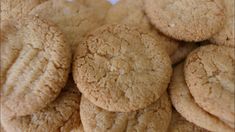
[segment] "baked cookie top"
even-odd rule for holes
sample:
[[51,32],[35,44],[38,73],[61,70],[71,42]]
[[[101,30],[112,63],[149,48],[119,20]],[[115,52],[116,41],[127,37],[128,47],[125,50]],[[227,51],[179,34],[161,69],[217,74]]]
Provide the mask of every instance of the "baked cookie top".
[[223,0],[225,4],[226,9],[225,13],[226,17],[226,21],[225,25],[222,30],[210,39],[212,43],[217,43],[215,44],[221,45],[235,47],[235,39],[234,35],[235,36],[234,32],[235,26],[234,28],[235,22],[234,24],[235,19],[234,12],[235,12],[234,8],[235,4],[234,0]]
[[61,32],[52,24],[48,22],[37,17],[33,17],[29,16],[21,19],[20,21],[4,21],[1,25],[1,35],[0,39],[1,43],[1,65],[0,63],[1,71],[1,112],[7,115],[12,116],[16,116],[27,115],[39,110],[55,99],[62,89],[66,82],[70,67],[71,55],[69,46],[65,43],[64,38]]
[[106,0],[101,0],[98,2],[91,2],[95,0],[50,0],[38,6],[33,10],[29,14],[37,15],[43,18],[50,20],[58,25],[58,26],[63,32],[65,36],[67,41],[71,46],[73,51],[74,51],[85,35],[92,30],[93,30],[100,26],[104,23],[104,19],[107,11],[109,9],[110,5]]
[[85,132],[131,132],[136,131],[141,132],[148,131],[153,132],[158,131],[162,132],[167,130],[169,124],[171,119],[171,106],[169,98],[166,92],[160,97],[160,99],[147,107],[141,110],[140,110],[133,112],[124,113],[120,112],[110,112],[99,107],[93,104],[87,99],[83,97],[82,97],[80,109],[81,109],[81,120],[83,124]]
[[40,4],[44,1],[46,0],[1,0],[1,21],[9,19],[19,19],[26,15],[35,7]]
[[181,64],[177,65],[174,71],[171,83],[170,84],[169,91],[171,99],[171,101],[176,110],[187,120],[202,128],[204,128],[210,131],[227,132],[233,132],[233,129],[231,128],[226,124],[218,118],[210,114],[199,106],[195,101],[190,92],[185,81],[184,74],[184,66],[182,62]]
[[152,23],[156,26],[155,27],[165,34],[169,36],[179,40],[190,41],[200,41],[208,39],[218,32],[223,26],[225,22],[224,4],[222,0],[176,0],[145,0],[145,10]]
[[168,129],[168,132],[208,132],[208,131],[195,125],[194,124],[189,122],[176,111],[174,110],[173,109],[171,122]]
[[197,103],[204,109],[210,113],[220,118],[225,121],[230,122],[234,125],[235,115],[235,101],[234,97],[235,81],[235,68],[234,70],[235,64],[235,49],[223,46],[207,45],[208,46],[203,46],[197,49],[190,53],[186,60],[185,69],[185,76],[188,87],[194,98]]
[[32,114],[31,115],[8,118],[3,117],[2,120],[3,125],[7,130],[12,131],[26,131],[43,132],[47,131],[48,132],[52,132],[56,131],[65,132],[71,131],[79,129],[80,125],[81,125],[80,116],[79,111],[80,113],[80,94],[76,86],[72,80],[69,80],[65,87],[60,94],[54,101],[44,108],[43,109]]
[[155,37],[155,38],[166,50],[169,55],[172,55],[177,49],[179,45],[179,41],[178,43],[177,41],[165,36],[159,32],[151,25],[149,20],[146,15],[144,11],[144,0],[120,0],[118,3],[111,7],[107,14],[105,21],[106,23],[110,24],[115,23],[119,23],[126,24],[130,26],[133,26],[141,28],[146,31],[152,33],[153,37]]
[[127,112],[140,109],[145,107],[158,99],[165,91],[169,82],[172,71],[170,59],[166,52],[155,39],[146,33],[134,28],[124,25],[106,25],[96,30],[88,35],[83,43],[80,44],[77,49],[74,57],[73,70],[73,76],[77,85],[86,98],[87,98],[93,103],[107,110],[112,111]]

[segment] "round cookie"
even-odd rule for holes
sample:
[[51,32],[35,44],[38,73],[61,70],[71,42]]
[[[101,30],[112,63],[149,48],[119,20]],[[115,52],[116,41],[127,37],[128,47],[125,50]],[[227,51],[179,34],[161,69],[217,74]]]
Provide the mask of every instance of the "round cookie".
[[13,116],[18,116],[27,115],[32,113],[41,109],[56,98],[65,84],[66,82],[70,67],[71,57],[69,46],[64,42],[64,38],[61,32],[52,24],[37,17],[30,16],[21,19],[20,21],[6,21],[1,24],[1,61],[0,65],[1,69],[1,112],[6,115]]
[[93,30],[102,25],[104,22],[105,15],[110,6],[108,2],[104,0],[100,0],[99,2],[91,2],[95,0],[50,0],[38,6],[33,10],[29,14],[37,15],[41,17],[52,21],[58,25],[61,30],[62,30],[66,37],[67,42],[71,45],[72,49],[75,50],[77,46],[81,41],[86,34],[92,30]]
[[131,132],[135,131],[140,132],[148,131],[149,132],[155,132],[157,131],[162,132],[166,131],[171,120],[171,106],[169,98],[166,92],[158,101],[141,110],[140,110],[133,112],[124,113],[120,112],[110,112],[101,108],[100,108],[93,104],[88,100],[86,98],[82,97],[80,108],[81,120],[83,124],[85,132]]
[[189,122],[182,117],[179,113],[174,110],[173,109],[171,122],[168,129],[168,132],[208,132],[208,131],[195,125],[194,124]]
[[115,23],[122,23],[131,26],[139,27],[148,32],[152,33],[153,37],[155,37],[156,40],[159,41],[166,50],[169,55],[172,55],[177,49],[179,45],[180,44],[176,41],[172,39],[167,37],[160,33],[155,29],[153,27],[150,23],[145,13],[143,8],[144,6],[144,0],[120,0],[118,3],[111,7],[107,14],[106,19],[106,23],[110,24]]
[[225,20],[224,8],[224,4],[222,0],[180,0],[174,1],[176,0],[145,0],[145,10],[152,23],[156,26],[155,27],[165,34],[169,36],[179,40],[190,41],[200,41],[205,40],[210,38],[219,31],[223,27]]
[[2,20],[13,19],[19,19],[28,14],[32,9],[44,1],[40,0],[1,0],[1,22]]
[[83,43],[80,44],[77,49],[74,57],[73,70],[73,77],[79,89],[88,100],[102,108],[111,111],[127,112],[137,110],[145,107],[156,101],[165,91],[168,85],[172,71],[170,59],[166,52],[155,39],[146,33],[134,28],[124,25],[106,25],[96,30],[88,35]]
[[185,59],[189,53],[198,47],[199,46],[195,43],[181,43],[176,51],[170,56],[172,63],[172,64],[176,64]]
[[186,60],[185,69],[185,79],[192,95],[197,103],[204,109],[210,113],[216,116],[230,124],[234,124],[235,116],[235,98],[234,94],[235,86],[235,58],[234,49],[229,47],[212,45],[206,45],[208,46],[203,46],[197,49],[190,53]]
[[234,28],[235,23],[233,22],[235,21],[234,14],[234,10],[235,12],[234,8],[235,4],[234,5],[234,0],[223,0],[225,4],[226,10],[226,23],[222,30],[217,34],[210,39],[212,43],[215,43],[219,45],[223,45],[228,46],[235,47],[235,40],[234,42],[235,38],[234,30],[235,26]]
[[191,122],[202,128],[204,128],[210,131],[223,132],[233,132],[233,129],[231,128],[222,121],[221,120],[205,111],[200,107],[198,105],[194,100],[190,93],[190,92],[185,81],[183,70],[183,65],[182,63],[178,65],[175,67],[174,72],[171,83],[170,84],[169,90],[172,103],[175,108],[184,118],[190,122]]
[[51,132],[58,131],[63,132],[67,132],[75,130],[79,128],[81,124],[80,117],[80,94],[73,81],[69,80],[67,84],[58,97],[50,104],[41,110],[30,115],[8,118],[4,117],[1,119],[4,127],[7,131],[21,131],[25,131],[30,132],[28,131],[41,132],[46,132],[44,131]]

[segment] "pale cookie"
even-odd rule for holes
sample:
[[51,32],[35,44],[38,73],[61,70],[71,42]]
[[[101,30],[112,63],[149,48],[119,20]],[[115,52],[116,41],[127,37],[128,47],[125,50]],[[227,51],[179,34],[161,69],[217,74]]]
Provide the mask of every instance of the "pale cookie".
[[13,19],[19,19],[28,14],[32,9],[44,1],[40,0],[1,0],[1,22],[2,20]]
[[104,20],[106,12],[109,8],[109,4],[108,2],[104,0],[100,0],[100,2],[94,2],[97,4],[91,4],[93,0],[86,0],[86,2],[83,1],[85,0],[50,0],[38,6],[33,10],[32,10],[30,14],[37,15],[41,17],[52,21],[58,25],[65,35],[68,42],[71,46],[73,50],[75,50],[77,46],[81,41],[86,34],[92,30],[93,30],[100,26],[104,23]]
[[57,98],[57,99],[50,104],[46,107],[39,111],[34,113],[31,115],[15,117],[9,119],[3,117],[2,120],[3,125],[6,130],[10,132],[53,132],[57,131],[62,132],[69,132],[78,129],[81,123],[80,118],[80,94],[74,83],[70,80]]
[[234,9],[235,3],[234,5],[234,0],[223,0],[225,4],[226,10],[226,23],[222,30],[217,34],[210,39],[211,41],[211,42],[215,43],[219,45],[223,45],[228,46],[235,47],[235,39],[234,35],[235,36],[234,32],[235,26],[234,28],[235,22],[234,24],[235,19],[234,14],[235,10]]
[[83,124],[85,132],[135,132],[133,131],[140,132],[164,132],[167,130],[171,120],[171,104],[168,96],[166,93],[162,95],[158,101],[154,103],[143,109],[133,112],[124,113],[120,112],[110,112],[101,108],[100,108],[93,104],[88,100],[86,98],[82,97],[80,108],[81,120]]
[[168,129],[168,132],[208,132],[208,131],[195,125],[194,124],[189,122],[177,112],[178,111],[173,110],[172,115],[172,119]]
[[165,34],[169,36],[179,40],[190,41],[200,41],[208,39],[218,32],[224,24],[225,19],[224,10],[224,5],[223,0],[145,0],[145,10],[152,23],[156,26],[155,27]]
[[17,22],[11,21],[1,23],[1,61],[0,65],[1,69],[1,110],[5,115],[14,116],[18,116],[27,115],[32,113],[41,109],[56,98],[64,86],[66,82],[70,67],[71,57],[69,46],[64,42],[64,38],[61,32],[52,24],[40,19],[37,17],[26,17]]
[[170,56],[172,63],[172,64],[176,64],[185,59],[189,53],[198,47],[199,46],[195,43],[184,43],[182,42],[179,46],[177,50]]
[[235,98],[234,94],[235,84],[235,53],[234,55],[235,50],[233,48],[225,47],[226,46],[206,45],[208,46],[203,46],[197,49],[190,53],[186,60],[185,69],[185,79],[192,95],[197,103],[204,109],[210,113],[216,116],[230,124],[234,124],[235,116]]
[[170,58],[165,51],[156,40],[149,35],[136,28],[129,27],[125,25],[106,25],[89,34],[84,42],[79,45],[74,56],[73,71],[73,76],[78,87],[85,97],[89,99],[93,103],[104,109],[111,111],[127,112],[140,109],[145,107],[156,101],[165,91],[168,85],[172,71]]
[[190,92],[186,84],[183,71],[183,64],[180,64],[175,67],[174,72],[171,83],[169,88],[171,100],[173,105],[178,112],[187,120],[197,125],[210,131],[217,132],[233,132],[233,129],[231,128],[222,121],[221,120],[205,111],[200,107],[198,105],[194,100],[190,93]]
[[120,0],[118,3],[111,7],[107,14],[106,21],[106,23],[110,24],[113,23],[121,23],[126,24],[132,26],[139,27],[148,32],[152,33],[152,34],[155,38],[166,50],[169,55],[172,55],[177,49],[179,45],[180,44],[176,41],[163,35],[153,28],[148,19],[145,13],[143,8],[144,6],[144,0]]

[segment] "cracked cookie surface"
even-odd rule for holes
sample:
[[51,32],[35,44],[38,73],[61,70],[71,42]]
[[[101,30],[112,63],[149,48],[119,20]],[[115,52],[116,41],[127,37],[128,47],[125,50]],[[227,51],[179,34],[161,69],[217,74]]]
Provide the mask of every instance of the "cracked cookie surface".
[[168,129],[168,132],[208,132],[208,131],[195,125],[192,123],[191,123],[188,121],[177,112],[178,111],[173,110],[172,113],[172,117],[171,122]]
[[164,93],[170,80],[170,78],[172,71],[170,59],[166,52],[154,38],[147,34],[135,28],[130,27],[126,25],[106,25],[89,34],[84,42],[80,44],[76,51],[74,58],[73,69],[73,77],[78,87],[85,97],[89,99],[93,103],[105,109],[112,111],[127,112],[143,108],[155,101]]
[[235,36],[234,30],[235,26],[234,28],[235,22],[234,24],[235,19],[234,14],[235,10],[234,9],[235,4],[234,0],[223,0],[225,4],[226,9],[225,13],[226,17],[226,21],[225,25],[221,31],[210,39],[212,43],[215,43],[219,45],[223,45],[228,46],[235,47],[235,39],[234,35]]
[[171,118],[171,106],[169,98],[166,92],[160,98],[159,100],[150,105],[143,109],[133,112],[124,113],[120,112],[110,112],[99,107],[93,104],[88,100],[84,97],[82,97],[80,109],[82,110],[80,112],[81,116],[81,120],[84,126],[84,130],[87,132],[131,132],[135,131],[142,132],[154,132],[158,131],[161,132],[166,131],[170,122]]
[[1,22],[2,20],[13,19],[19,19],[26,15],[34,8],[43,2],[42,0],[1,0]]
[[70,66],[71,58],[70,50],[64,41],[62,33],[52,24],[37,17],[27,17],[20,19],[22,20],[17,22],[13,21],[6,21],[1,24],[1,65],[0,63],[1,71],[1,112],[6,115],[13,116],[18,116],[30,114],[44,107],[56,98],[66,82]]
[[208,46],[203,46],[190,53],[186,60],[185,69],[185,76],[188,87],[194,98],[197,103],[204,109],[210,113],[229,123],[234,124],[235,116],[235,98],[234,94],[235,86],[235,58],[234,49],[229,47],[212,45],[206,45]]
[[76,86],[72,80],[69,80],[65,87],[63,89],[58,97],[54,101],[44,108],[43,109],[32,114],[31,115],[8,118],[5,117],[1,118],[4,128],[8,131],[24,131],[28,132],[32,131],[37,132],[46,132],[44,131],[52,132],[56,131],[63,132],[73,131],[78,130],[81,124],[79,111],[80,113],[80,94]]
[[30,12],[30,14],[37,15],[43,18],[50,20],[58,25],[58,26],[63,32],[66,37],[67,42],[71,45],[73,51],[74,51],[85,35],[92,30],[93,30],[100,26],[104,23],[104,19],[107,11],[109,9],[110,5],[107,1],[103,0],[101,0],[98,2],[94,2],[94,0],[50,0],[38,6]]
[[210,131],[227,132],[233,132],[233,129],[226,124],[218,118],[217,117],[210,114],[199,106],[195,101],[190,92],[185,81],[184,74],[184,66],[182,62],[181,64],[177,65],[174,71],[171,83],[170,84],[169,91],[171,99],[171,101],[176,110],[187,120],[197,125]]
[[179,40],[190,41],[200,41],[205,40],[211,38],[215,34],[223,27],[225,20],[224,8],[224,4],[222,0],[176,0],[178,1],[172,0],[145,0],[145,10],[152,23],[156,26],[155,27],[165,34],[169,36]]
[[139,27],[146,31],[150,32],[155,38],[166,50],[170,57],[177,49],[179,45],[179,41],[178,43],[177,41],[165,36],[156,30],[150,23],[144,11],[144,0],[120,0],[118,3],[111,7],[107,14],[105,21],[105,22],[109,24],[114,23],[121,23],[126,24],[132,26]]

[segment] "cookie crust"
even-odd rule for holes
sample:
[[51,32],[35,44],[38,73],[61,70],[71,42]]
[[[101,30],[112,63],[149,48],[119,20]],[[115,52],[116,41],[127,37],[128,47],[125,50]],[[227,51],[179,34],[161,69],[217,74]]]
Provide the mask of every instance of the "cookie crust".
[[197,125],[210,131],[227,132],[233,132],[233,129],[231,128],[226,124],[218,118],[210,114],[199,106],[195,101],[190,92],[185,81],[184,74],[184,66],[182,62],[181,64],[177,65],[174,71],[171,83],[169,88],[170,96],[173,105],[178,112],[187,120]]
[[40,17],[51,21],[57,24],[58,26],[63,32],[66,38],[66,40],[70,45],[72,49],[72,51],[74,51],[79,43],[80,43],[87,33],[95,29],[104,24],[104,19],[106,15],[107,10],[110,8],[110,4],[106,1],[104,0],[100,0],[100,2],[91,2],[95,0],[74,0],[70,1],[64,0],[49,0],[51,1],[47,1],[33,9],[30,13],[30,14],[39,16]]
[[110,111],[128,112],[143,108],[155,101],[164,93],[170,80],[170,78],[172,71],[170,59],[166,52],[157,41],[147,34],[135,28],[124,25],[106,25],[89,34],[84,42],[77,48],[75,58],[74,56],[73,71],[73,76],[77,85],[86,98],[87,98],[93,103],[101,107]]
[[30,16],[24,18],[17,22],[13,21],[7,21],[1,24],[1,94],[1,109],[4,114],[11,116],[18,116],[27,115],[32,113],[41,109],[56,98],[65,84],[67,79],[70,68],[71,56],[70,50],[69,46],[65,43],[64,38],[61,32],[52,24],[48,22],[37,17]]
[[29,131],[40,132],[51,131],[51,132],[55,131],[66,132],[75,130],[79,129],[79,128],[81,124],[80,117],[79,111],[80,113],[80,96],[81,96],[76,86],[72,80],[69,80],[65,87],[55,101],[54,101],[47,106],[41,110],[30,115],[17,117],[9,118],[4,117],[1,119],[5,129],[9,131]]
[[206,45],[208,46],[203,46],[197,49],[190,53],[186,60],[185,69],[185,79],[191,93],[195,100],[203,109],[225,121],[234,124],[235,116],[235,102],[234,98],[235,82],[235,53],[234,55],[235,50],[233,48],[225,47],[226,46]]
[[133,112],[126,113],[116,112],[110,112],[101,108],[98,107],[93,104],[88,100],[86,98],[82,97],[80,109],[81,109],[81,119],[84,126],[84,130],[87,132],[127,132],[140,131],[138,132],[148,131],[152,132],[157,131],[162,131],[160,132],[166,131],[170,122],[171,118],[171,106],[169,98],[167,94],[168,93],[164,93],[157,102],[155,102],[144,109]]
[[176,0],[178,1],[172,0],[145,0],[145,10],[152,23],[156,26],[155,27],[165,34],[169,36],[179,40],[190,41],[202,41],[210,38],[214,35],[221,30],[225,22],[225,17],[224,4],[222,0],[212,0],[214,1],[208,0]]

